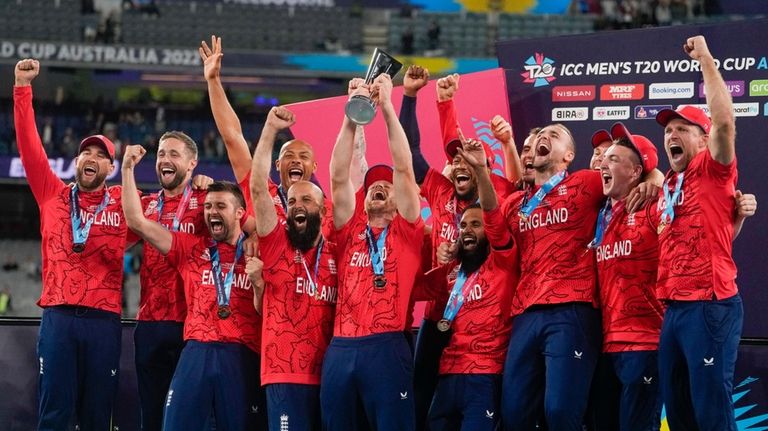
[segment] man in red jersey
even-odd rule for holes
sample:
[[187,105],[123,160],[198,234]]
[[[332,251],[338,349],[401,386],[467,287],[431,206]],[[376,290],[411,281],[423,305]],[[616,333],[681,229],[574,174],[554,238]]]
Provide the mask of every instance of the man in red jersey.
[[43,289],[38,305],[44,308],[37,348],[39,364],[39,430],[65,430],[73,420],[82,430],[109,429],[119,374],[119,362],[122,332],[120,328],[122,268],[128,226],[123,222],[120,186],[105,187],[105,178],[113,171],[115,151],[113,143],[102,135],[89,136],[81,142],[76,160],[75,182],[70,187],[61,181],[51,169],[37,130],[32,102],[32,82],[39,73],[40,67],[38,60],[24,59],[15,66],[14,117],[19,151],[29,184],[40,209],[42,248]]
[[[243,190],[247,191],[250,187],[251,155],[240,121],[228,100],[221,79],[222,43],[220,37],[212,36],[210,47],[204,40],[199,48],[200,56],[204,63],[204,74],[207,84],[212,113],[218,129],[227,149],[227,154],[235,174],[236,180]],[[316,183],[314,176],[317,166],[313,147],[308,143],[300,139],[294,139],[283,144],[275,164],[280,180],[278,185],[270,180],[269,187],[281,222],[285,222],[286,202],[286,191],[296,181],[312,181]],[[356,145],[351,170],[356,171],[366,164],[363,146]],[[323,227],[325,234],[329,234],[332,229],[332,222],[329,216]],[[252,205],[250,195],[245,193],[246,201],[250,209]],[[332,206],[330,200],[325,200],[329,214]],[[351,84],[349,89],[350,93],[354,89]],[[270,161],[273,154],[269,154]]]
[[[561,430],[581,430],[587,395],[600,347],[600,319],[596,304],[596,281],[593,252],[586,247],[593,237],[595,221],[603,199],[601,178],[597,171],[583,170],[569,175],[566,171],[575,155],[575,145],[569,130],[561,124],[552,124],[542,129],[537,136],[534,149],[535,186],[529,191],[518,192],[502,203],[500,208],[508,222],[520,252],[521,277],[512,304],[512,314],[515,319],[505,366],[502,400],[502,419],[507,430],[531,430],[544,410],[543,415],[549,428]],[[494,211],[499,206],[495,198],[490,202],[481,203],[486,211]]]
[[[449,291],[450,295],[437,326],[440,331],[452,330],[449,344],[442,353],[439,370],[440,377],[430,409],[429,420],[431,430],[454,429],[460,422],[462,428],[477,430],[495,430],[500,418],[501,384],[503,365],[511,327],[511,320],[508,313],[518,276],[517,250],[505,226],[506,222],[498,210],[484,223],[482,211],[477,203],[464,210],[460,225],[458,260],[439,267],[427,274],[424,287],[432,291]],[[496,195],[486,165],[482,145],[477,141],[465,142],[461,155],[474,171],[478,183],[479,197],[481,202],[487,194]],[[493,232],[505,232],[506,236],[486,237],[486,227]]]
[[262,277],[266,283],[263,295],[263,317],[261,383],[266,386],[269,430],[320,430],[320,383],[323,357],[333,332],[334,307],[337,295],[335,245],[321,234],[322,219],[326,216],[323,193],[317,186],[307,181],[296,181],[287,191],[287,224],[278,223],[276,207],[269,192],[268,179],[270,160],[275,134],[291,126],[295,120],[291,112],[281,107],[273,107],[269,113],[253,157],[253,168],[251,174],[251,192],[256,216],[260,258],[263,263]]
[[219,429],[250,429],[263,421],[258,408],[264,401],[259,399],[259,380],[255,369],[259,362],[261,319],[254,310],[252,286],[245,271],[245,258],[243,254],[244,234],[239,225],[246,212],[243,194],[235,183],[215,182],[209,186],[204,205],[204,215],[209,235],[201,237],[177,231],[170,231],[157,222],[148,219],[143,215],[140,201],[135,193],[134,167],[146,152],[141,146],[127,146],[122,166],[124,210],[128,226],[168,259],[168,263],[176,267],[184,281],[187,315],[184,326],[184,338],[187,342],[182,352],[167,394],[163,423],[163,430],[178,430],[199,429],[213,413]]
[[595,430],[658,430],[660,426],[660,402],[658,382],[658,343],[664,308],[655,295],[658,260],[658,244],[655,227],[647,210],[633,212],[627,211],[626,204],[630,191],[640,183],[643,177],[656,168],[658,158],[655,146],[644,136],[631,134],[622,123],[617,123],[610,129],[614,144],[604,151],[600,168],[603,180],[603,193],[608,199],[598,217],[595,236],[590,245],[596,253],[600,305],[602,314],[603,341],[601,361],[595,381]]
[[[432,219],[431,250],[438,250],[442,242],[455,243],[458,236],[458,223],[464,209],[477,201],[477,181],[473,171],[456,150],[460,143],[457,130],[459,125],[453,99],[459,87],[459,75],[455,74],[439,79],[436,84],[439,114],[445,154],[452,166],[448,177],[430,167],[421,152],[420,135],[416,112],[417,92],[428,83],[429,74],[426,69],[411,65],[405,74],[403,103],[400,114],[400,121],[406,133],[411,151],[416,180],[421,186],[420,192],[429,204]],[[414,389],[418,429],[425,426],[428,411],[437,382],[440,353],[448,341],[444,334],[437,330],[436,325],[442,314],[442,308],[430,300],[425,309],[425,314],[418,335],[415,353],[415,384]],[[511,127],[498,115],[491,121],[493,132],[500,137],[506,148],[511,147],[515,158],[506,164],[516,168],[520,166],[511,137]],[[498,175],[492,175],[494,183],[502,197],[514,190],[514,183]],[[490,170],[494,155],[488,146],[483,145],[486,155],[486,169]],[[432,253],[430,268],[438,265],[437,253]],[[447,297],[436,301],[444,303]]]
[[[140,271],[141,293],[136,327],[134,332],[135,360],[141,409],[141,426],[143,431],[160,430],[166,394],[183,346],[183,324],[187,311],[184,295],[184,284],[178,272],[159,251],[146,243]],[[205,230],[203,210],[206,191],[193,188],[192,175],[197,162],[197,144],[183,132],[171,131],[161,136],[157,152],[156,171],[161,188],[159,192],[142,196],[142,206],[145,216],[158,222],[169,230],[201,235]]]
[[662,396],[671,430],[695,429],[704,430],[736,430],[732,401],[733,377],[743,320],[742,302],[735,282],[736,267],[732,257],[737,169],[735,150],[735,121],[731,97],[703,36],[694,36],[685,42],[684,51],[701,65],[706,96],[711,119],[700,109],[689,106],[659,112],[656,119],[664,128],[664,144],[671,168],[667,175],[657,207],[659,214],[657,226],[659,244],[658,297],[667,303],[659,346],[659,361]]
[[353,147],[354,123],[345,117],[331,159],[331,183],[334,206],[335,236],[340,265],[339,286],[333,337],[324,358],[321,387],[321,408],[324,429],[357,429],[357,404],[362,404],[369,423],[376,429],[413,430],[415,425],[413,397],[412,355],[404,334],[408,317],[414,280],[421,267],[421,253],[424,236],[417,185],[415,181],[408,143],[391,101],[392,82],[389,76],[385,74],[376,78],[372,86],[360,85],[353,94],[371,95],[378,105],[387,125],[389,146],[395,169],[380,165],[370,168],[364,180],[366,218],[354,217],[356,199],[349,175]]

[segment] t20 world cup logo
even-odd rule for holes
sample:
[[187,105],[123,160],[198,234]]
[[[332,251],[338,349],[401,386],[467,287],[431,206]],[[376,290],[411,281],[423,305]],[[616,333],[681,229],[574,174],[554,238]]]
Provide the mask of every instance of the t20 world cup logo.
[[526,60],[524,66],[525,72],[521,73],[524,79],[523,83],[533,83],[535,87],[547,86],[556,79],[554,75],[556,70],[553,59],[547,57],[540,53],[535,53]]

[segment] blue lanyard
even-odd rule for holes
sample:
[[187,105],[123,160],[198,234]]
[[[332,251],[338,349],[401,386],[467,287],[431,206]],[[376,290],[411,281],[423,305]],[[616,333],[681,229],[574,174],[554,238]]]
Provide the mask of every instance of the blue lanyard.
[[73,239],[73,243],[75,247],[80,246],[81,251],[84,246],[88,238],[91,227],[95,219],[106,207],[109,204],[110,198],[107,188],[105,187],[104,197],[101,203],[97,208],[92,218],[86,221],[83,226],[81,226],[82,222],[80,215],[78,197],[78,189],[77,184],[72,186],[70,193],[70,211]]
[[[174,216],[172,224],[171,231],[178,231],[181,219],[183,216],[187,208],[191,194],[192,189],[190,184],[188,183],[184,190],[183,195]],[[158,222],[161,223],[162,211],[164,204],[164,194],[162,190],[158,194],[157,203]]]
[[521,219],[525,220],[530,216],[547,194],[559,184],[566,176],[566,171],[561,171],[554,175],[544,184],[538,190],[531,198],[524,203],[519,213]]
[[671,224],[675,217],[674,208],[674,204],[679,198],[682,188],[684,176],[684,171],[677,174],[677,182],[676,182],[674,194],[670,195],[669,188],[669,184],[671,177],[665,180],[663,187],[664,197],[666,205],[661,216],[661,220],[662,224]]
[[317,251],[314,268],[314,278],[310,272],[305,259],[303,255],[301,255],[301,261],[303,265],[305,272],[311,288],[314,288],[315,295],[317,296],[317,282],[318,278],[319,266],[321,260],[321,256],[324,244],[324,237],[321,236],[319,243],[317,247]]
[[600,211],[598,217],[596,226],[596,230],[594,239],[588,244],[588,248],[596,248],[601,244],[606,230],[611,221],[612,217],[611,199],[607,197],[606,203]]
[[384,265],[381,252],[385,247],[385,241],[389,225],[382,231],[378,239],[374,241],[373,232],[369,224],[366,228],[366,236],[372,268],[375,276],[384,276]]
[[209,248],[212,270],[214,274],[214,281],[217,293],[217,302],[219,306],[228,306],[230,302],[231,288],[236,264],[242,256],[243,250],[243,241],[245,236],[242,232],[237,240],[235,258],[233,264],[222,281],[222,277],[220,259],[216,240]]
[[282,186],[282,184],[281,184],[277,186],[277,193],[282,205],[284,212],[287,212],[287,198],[284,190]]
[[464,270],[460,268],[443,314],[443,319],[449,322],[453,321],[464,302],[468,292],[464,289],[466,285],[468,290],[471,288],[476,278],[478,277],[480,270],[475,271],[468,280],[467,275]]

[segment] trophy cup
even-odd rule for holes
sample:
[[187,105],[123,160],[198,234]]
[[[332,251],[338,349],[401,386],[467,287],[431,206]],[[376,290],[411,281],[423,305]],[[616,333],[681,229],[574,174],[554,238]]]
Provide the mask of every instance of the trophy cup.
[[[371,59],[365,78],[365,83],[369,85],[380,75],[385,73],[393,77],[397,74],[402,67],[401,63],[391,56],[378,48],[376,48]],[[375,103],[371,98],[360,95],[355,95],[350,98],[345,107],[345,114],[351,121],[358,125],[367,125],[372,121],[375,115]]]

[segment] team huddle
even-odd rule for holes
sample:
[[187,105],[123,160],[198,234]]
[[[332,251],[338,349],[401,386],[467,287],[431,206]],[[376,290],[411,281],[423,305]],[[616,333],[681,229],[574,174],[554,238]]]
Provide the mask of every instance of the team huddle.
[[[491,119],[491,129],[505,151],[504,175],[492,174],[493,154],[485,143],[462,135],[453,98],[459,89],[459,75],[444,76],[435,83],[446,166],[431,168],[423,156],[416,107],[418,92],[430,82],[428,70],[414,65],[405,74],[401,112],[394,110],[391,78],[384,73],[369,84],[358,78],[350,80],[348,94],[373,99],[384,120],[393,166],[366,166],[362,129],[341,113],[328,113],[330,121],[342,120],[330,163],[330,193],[325,193],[313,178],[317,168],[312,145],[298,138],[282,145],[275,166],[280,182],[270,180],[272,153],[278,134],[298,121],[289,108],[272,107],[252,156],[221,82],[221,38],[199,46],[212,110],[237,183],[196,176],[197,144],[185,133],[171,130],[160,138],[155,167],[161,191],[142,195],[133,173],[147,151],[139,145],[125,147],[121,167],[122,185],[107,186],[104,179],[115,169],[115,145],[103,135],[88,136],[80,143],[74,184],[65,184],[51,170],[35,125],[31,83],[41,70],[37,60],[21,60],[15,68],[14,109],[19,152],[40,211],[43,265],[42,318],[39,339],[39,430],[63,430],[76,423],[84,431],[110,428],[120,367],[122,258],[125,250],[142,240],[141,296],[134,339],[142,429],[147,430],[392,430],[659,430],[663,402],[670,430],[736,430],[731,395],[743,314],[731,244],[745,220],[756,211],[755,197],[737,190],[736,133],[731,97],[702,36],[687,39],[683,50],[700,63],[710,115],[692,105],[661,111],[656,118],[671,171],[660,173],[655,138],[634,134],[621,122],[592,136],[594,155],[589,169],[572,170],[577,143],[565,125],[551,124],[532,130],[518,155],[509,123],[499,115]],[[411,335],[414,302],[428,302],[417,338]],[[421,199],[431,207],[431,227],[422,220]]]

